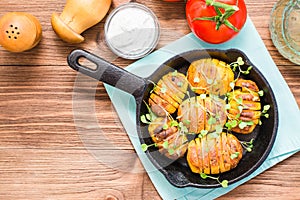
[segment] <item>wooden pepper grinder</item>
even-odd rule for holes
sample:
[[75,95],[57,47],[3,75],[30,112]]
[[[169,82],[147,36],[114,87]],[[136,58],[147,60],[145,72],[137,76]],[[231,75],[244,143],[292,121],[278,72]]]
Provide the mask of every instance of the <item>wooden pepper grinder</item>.
[[66,4],[63,11],[60,16],[56,13],[53,13],[51,20],[51,22],[53,29],[60,38],[65,41],[71,43],[79,43],[84,41],[84,37],[80,35],[82,32],[100,22],[104,18],[107,13],[109,9],[111,4],[111,0],[67,0]]
[[38,44],[41,39],[42,35],[42,28],[40,23],[38,19],[32,15],[27,13],[21,12],[11,12],[4,15],[0,20],[0,45],[7,50],[13,52],[22,52],[30,49],[34,47]]

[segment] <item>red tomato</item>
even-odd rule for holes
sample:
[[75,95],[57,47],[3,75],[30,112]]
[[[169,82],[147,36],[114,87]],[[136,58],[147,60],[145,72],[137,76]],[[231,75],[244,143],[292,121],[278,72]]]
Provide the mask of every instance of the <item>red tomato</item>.
[[189,26],[195,35],[199,38],[206,42],[215,44],[222,43],[229,40],[238,34],[241,29],[245,23],[247,18],[247,13],[246,6],[244,0],[188,0],[186,7],[186,15]]

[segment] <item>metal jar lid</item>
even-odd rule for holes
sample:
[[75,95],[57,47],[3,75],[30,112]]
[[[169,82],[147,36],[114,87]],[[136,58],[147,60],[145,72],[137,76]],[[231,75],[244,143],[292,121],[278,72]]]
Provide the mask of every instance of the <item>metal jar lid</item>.
[[141,4],[137,3],[127,3],[118,7],[111,12],[106,20],[104,29],[105,33],[105,40],[110,49],[117,55],[123,58],[130,59],[137,59],[145,56],[149,54],[156,46],[159,40],[160,33],[160,29],[158,20],[154,13],[147,7]]

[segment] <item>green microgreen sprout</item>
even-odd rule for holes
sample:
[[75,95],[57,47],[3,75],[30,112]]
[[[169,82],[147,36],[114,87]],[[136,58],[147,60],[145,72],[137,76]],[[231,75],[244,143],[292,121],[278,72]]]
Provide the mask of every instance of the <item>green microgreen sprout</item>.
[[208,96],[206,94],[200,94],[200,99],[204,99]]
[[148,80],[152,85],[153,83],[153,87],[151,91],[150,90],[150,94],[154,92],[154,90],[158,87],[156,83],[150,80]]
[[155,143],[148,145],[144,143],[140,145],[142,146],[141,147],[143,152],[147,151],[149,147],[153,146],[157,147],[157,144]]
[[241,72],[241,73],[245,74],[249,74],[251,70],[251,69],[254,67],[250,66],[246,69],[248,70],[243,71],[242,69]]
[[224,188],[227,188],[228,186],[228,180],[224,180],[221,182],[221,186]]
[[164,124],[162,128],[164,129],[162,130],[167,130],[169,128],[168,124]]
[[238,120],[239,115],[238,117],[237,115],[237,118],[229,121],[227,123],[226,121],[225,127],[229,130],[238,126],[240,129],[244,129],[245,127],[254,125],[254,122],[252,121],[246,121]]
[[261,95],[261,98],[264,94],[264,92],[265,91],[261,90],[257,92],[260,97]]
[[267,113],[271,106],[269,105],[264,105],[263,110],[261,114],[263,116],[266,118],[269,118],[269,114]]
[[217,181],[223,188],[227,188],[228,186],[228,180],[223,180],[222,183],[219,179],[219,177],[216,177],[210,176],[204,173],[200,173],[200,177],[203,179],[205,179],[209,178]]
[[208,120],[208,124],[211,125],[215,124],[217,121],[215,117],[211,116],[210,116]]
[[178,83],[177,81],[177,86],[180,87],[184,86],[183,85],[183,82],[179,81]]
[[244,107],[240,105],[237,107],[239,111],[239,113],[243,113],[242,112],[244,108]]
[[[144,114],[146,115],[142,115],[140,118],[142,122],[146,124],[150,124],[151,120],[150,118],[150,114]],[[149,121],[148,122],[148,120],[149,120]]]
[[216,125],[215,128],[216,128],[215,132],[219,134],[220,133],[222,133],[223,129],[224,128],[220,125]]
[[235,85],[235,82],[233,81],[234,82],[230,82],[229,85],[231,89],[234,89]]
[[232,109],[231,108],[231,105],[229,103],[225,105],[225,109],[228,110]]
[[245,127],[254,125],[254,122],[252,121],[240,121],[238,125],[240,129],[244,129]]
[[184,119],[183,122],[183,124],[189,125],[191,122],[190,120],[186,119]]
[[178,72],[177,70],[176,70],[172,72],[172,76],[177,76]]
[[179,130],[183,133],[188,133],[189,131],[187,127],[182,123],[184,122],[179,122],[178,126]]
[[175,153],[175,150],[171,148],[169,150],[168,148],[168,152],[171,156],[172,155]]
[[232,153],[230,157],[232,160],[238,158],[238,157],[240,153],[241,152],[234,152],[236,153]]
[[164,149],[168,149],[169,145],[168,141],[164,141],[163,143],[163,147]]
[[148,104],[144,101],[145,104],[147,108],[148,112],[147,114],[141,115],[140,119],[141,121],[142,122],[146,124],[149,124],[154,121],[157,117],[152,111]]
[[237,98],[239,99],[235,99],[238,104],[241,105],[243,104],[243,99],[241,98]]
[[245,64],[242,58],[243,57],[238,57],[237,60],[237,64],[241,66]]
[[199,83],[200,81],[199,77],[195,77],[193,81],[196,83]]
[[240,141],[241,144],[243,148],[247,150],[247,152],[252,152],[254,145],[253,146],[254,139],[253,138],[248,142],[244,141]]
[[242,70],[241,65],[242,67],[245,63],[242,58],[243,57],[239,57],[238,56],[237,61],[231,63],[230,65],[233,71],[236,71],[238,68],[238,75],[236,79],[236,80],[240,77],[240,73],[245,74],[245,75],[249,74],[251,70],[254,67],[250,66],[245,70]]
[[172,120],[170,123],[170,127],[178,127],[179,124],[176,120]]
[[228,130],[230,130],[238,125],[238,121],[234,119],[235,120],[233,120],[226,122],[225,127],[227,127]]
[[209,84],[210,85],[214,83],[214,80],[212,79],[208,79],[206,80],[207,84]]
[[199,138],[203,138],[204,137],[208,134],[208,130],[201,130],[201,131],[198,135]]
[[219,133],[215,131],[216,132],[213,132],[209,133],[210,138],[216,139],[216,138],[220,137],[220,133]]
[[167,92],[167,88],[164,86],[165,87],[161,87],[160,91],[163,95],[164,94]]

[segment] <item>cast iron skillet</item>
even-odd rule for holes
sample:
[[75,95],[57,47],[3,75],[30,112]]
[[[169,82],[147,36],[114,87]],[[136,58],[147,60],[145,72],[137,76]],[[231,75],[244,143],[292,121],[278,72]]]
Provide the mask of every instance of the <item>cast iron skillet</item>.
[[[229,185],[249,175],[260,166],[267,157],[274,143],[277,131],[278,123],[278,119],[277,106],[273,92],[267,81],[258,69],[250,61],[243,52],[236,49],[221,50],[209,49],[204,50],[194,50],[182,53],[171,58],[160,66],[149,78],[141,78],[96,56],[84,50],[73,50],[68,57],[68,64],[75,70],[120,89],[128,93],[133,95],[136,101],[137,108],[136,113],[136,123],[137,131],[141,144],[145,143],[149,145],[153,143],[149,135],[147,125],[140,122],[140,116],[149,112],[143,101],[148,102],[149,94],[153,87],[153,82],[156,84],[161,77],[170,71],[176,70],[185,74],[191,62],[198,59],[210,57],[219,59],[229,63],[235,62],[238,57],[242,57],[245,62],[243,69],[247,69],[249,65],[253,66],[252,72],[244,78],[250,79],[256,82],[260,90],[264,90],[264,95],[261,99],[262,105],[270,104],[269,119],[262,118],[262,125],[255,128],[254,132],[249,135],[234,134],[242,141],[250,141],[251,138],[255,138],[253,151],[250,153],[243,152],[243,157],[237,167],[230,171],[220,174],[219,180],[229,180]],[[221,187],[216,181],[211,179],[203,179],[197,174],[191,172],[184,157],[175,161],[168,160],[165,156],[161,155],[155,147],[150,147],[146,152],[149,159],[161,172],[171,184],[177,187],[184,187],[189,186],[205,188]],[[83,57],[96,65],[96,69],[89,68],[80,64],[79,59]]]

